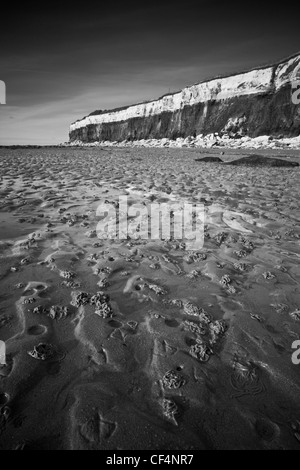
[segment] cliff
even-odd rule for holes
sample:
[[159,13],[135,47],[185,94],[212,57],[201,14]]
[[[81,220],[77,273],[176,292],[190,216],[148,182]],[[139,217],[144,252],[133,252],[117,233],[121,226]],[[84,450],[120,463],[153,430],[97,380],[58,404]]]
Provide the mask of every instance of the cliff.
[[295,80],[300,80],[300,53],[277,64],[256,69],[243,73],[213,79],[189,86],[178,92],[166,95],[156,100],[108,111],[95,112],[88,116],[70,125],[70,142],[79,141],[84,142],[137,140],[146,139],[174,139],[205,134],[217,133],[234,137],[244,136],[255,137],[263,135],[271,135],[275,137],[294,137],[300,135],[300,106],[297,99],[292,99]]

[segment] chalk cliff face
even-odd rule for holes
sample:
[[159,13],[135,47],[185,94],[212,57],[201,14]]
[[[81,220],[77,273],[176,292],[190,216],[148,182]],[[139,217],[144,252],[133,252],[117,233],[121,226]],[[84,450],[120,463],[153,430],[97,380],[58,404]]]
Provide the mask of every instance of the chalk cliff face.
[[99,141],[115,141],[168,138],[173,139],[201,134],[217,133],[235,136],[247,135],[251,137],[266,135],[292,137],[300,134],[300,110],[299,99],[291,98],[296,89],[292,87],[300,76],[300,54],[275,65],[256,69],[248,72],[211,80],[187,87],[180,91],[163,97],[156,100],[109,111],[94,113],[72,124],[70,128],[70,141],[94,142]]

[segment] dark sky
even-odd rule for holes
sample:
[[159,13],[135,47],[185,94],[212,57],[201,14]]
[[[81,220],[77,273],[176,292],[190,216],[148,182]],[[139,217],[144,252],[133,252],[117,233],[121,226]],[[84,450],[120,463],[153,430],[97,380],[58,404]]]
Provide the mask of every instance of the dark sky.
[[121,3],[110,0],[95,2],[65,3],[56,7],[54,2],[40,2],[35,5],[29,2],[22,2],[23,6],[13,2],[2,13],[0,33],[0,79],[5,81],[7,89],[7,105],[0,105],[0,144],[45,144],[58,143],[68,140],[68,130],[70,123],[97,109],[108,109],[158,97],[166,93],[217,75],[221,75],[275,62],[300,50],[299,18],[291,2],[281,3],[280,7],[270,3],[240,0],[240,2],[206,0],[173,2],[169,1],[154,2],[125,0]]

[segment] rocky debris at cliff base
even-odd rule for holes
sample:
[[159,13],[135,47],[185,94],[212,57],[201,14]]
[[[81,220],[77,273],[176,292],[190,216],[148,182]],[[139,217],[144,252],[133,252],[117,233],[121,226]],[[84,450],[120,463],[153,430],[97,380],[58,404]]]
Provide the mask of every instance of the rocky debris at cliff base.
[[67,142],[60,145],[64,147],[126,147],[130,148],[139,147],[146,147],[193,148],[205,148],[209,149],[214,148],[251,149],[300,149],[300,136],[288,138],[278,138],[266,135],[255,137],[244,136],[235,138],[225,134],[221,136],[217,133],[205,135],[201,134],[195,137],[189,136],[185,138],[180,137],[174,140],[165,138],[161,139],[145,139],[130,141],[103,141],[85,142],[78,140]]

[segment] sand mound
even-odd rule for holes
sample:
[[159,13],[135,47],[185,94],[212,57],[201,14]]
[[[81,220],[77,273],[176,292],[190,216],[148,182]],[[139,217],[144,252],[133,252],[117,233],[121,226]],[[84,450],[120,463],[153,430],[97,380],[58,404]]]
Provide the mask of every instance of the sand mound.
[[213,163],[223,163],[223,160],[221,158],[214,156],[209,156],[199,159],[195,159],[196,162]]
[[239,165],[255,166],[288,167],[295,167],[300,166],[298,162],[291,161],[278,158],[268,157],[254,154],[249,156],[238,159],[230,162],[226,162],[225,164],[238,166]]

